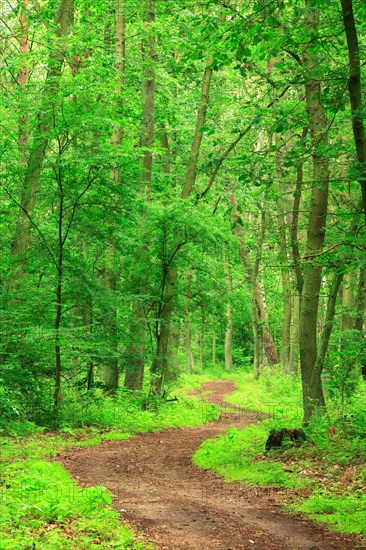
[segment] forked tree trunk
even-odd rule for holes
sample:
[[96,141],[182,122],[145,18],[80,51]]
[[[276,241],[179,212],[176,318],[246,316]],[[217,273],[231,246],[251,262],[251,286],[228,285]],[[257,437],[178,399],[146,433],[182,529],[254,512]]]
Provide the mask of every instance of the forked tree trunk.
[[279,356],[271,333],[266,303],[264,293],[264,289],[258,277],[265,232],[264,213],[261,211],[261,221],[260,234],[257,243],[257,252],[253,263],[246,242],[235,195],[232,192],[229,197],[231,206],[231,213],[233,224],[233,232],[237,236],[239,244],[239,255],[243,270],[251,290],[251,321],[253,333],[253,345],[254,363],[253,370],[255,379],[259,377],[260,371],[262,365],[261,352],[262,343],[269,366],[279,363]]
[[[168,263],[164,268],[162,295],[162,303],[159,326],[157,337],[157,347],[156,354],[151,369],[152,378],[151,383],[151,391],[156,391],[160,392],[163,386],[167,371],[168,366],[167,359],[170,330],[170,323],[173,311],[178,276],[178,272],[176,264],[176,257],[180,249],[184,244],[184,240],[180,234],[175,234],[175,248]],[[207,61],[204,73],[194,135],[189,158],[187,165],[185,179],[181,195],[181,199],[188,199],[191,195],[196,177],[197,166],[202,140],[203,134],[202,130],[205,124],[209,99],[209,93],[213,69],[212,68],[213,60],[211,56]]]

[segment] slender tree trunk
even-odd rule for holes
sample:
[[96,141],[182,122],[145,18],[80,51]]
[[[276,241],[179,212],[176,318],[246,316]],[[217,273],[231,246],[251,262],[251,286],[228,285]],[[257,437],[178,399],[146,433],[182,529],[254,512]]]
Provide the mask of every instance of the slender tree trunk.
[[155,33],[154,29],[155,17],[155,0],[146,0],[144,22],[144,36],[142,42],[142,60],[143,64],[142,87],[142,121],[140,141],[140,145],[143,151],[142,166],[142,172],[141,176],[146,184],[146,190],[148,194],[151,192],[153,154],[155,109],[155,63],[156,59],[155,44]]
[[[170,331],[170,323],[173,311],[178,275],[178,270],[176,264],[176,257],[180,249],[184,244],[184,239],[181,234],[176,234],[175,239],[176,247],[170,259],[163,267],[163,278],[160,320],[160,326],[157,337],[158,344],[155,357],[151,368],[152,378],[150,391],[160,391],[163,386],[168,366],[166,358]],[[182,190],[181,199],[188,199],[192,192],[195,181],[198,161],[203,134],[202,130],[204,126],[206,118],[209,99],[209,92],[212,74],[212,58],[210,57],[207,62],[204,74],[203,79],[194,135],[189,159],[187,164],[185,180]]]
[[41,171],[46,154],[46,150],[50,137],[49,137],[53,122],[52,107],[58,90],[64,58],[64,40],[68,33],[73,17],[73,0],[60,0],[55,25],[55,33],[57,40],[53,45],[48,64],[48,69],[39,113],[37,118],[38,122],[35,129],[33,142],[30,148],[25,169],[25,175],[22,187],[19,213],[11,249],[11,253],[16,262],[16,268],[9,282],[9,288],[13,287],[24,271],[26,253],[31,245],[31,234],[32,224],[31,220],[34,212]]
[[124,360],[126,369],[124,385],[127,389],[136,390],[142,390],[144,373],[144,350],[145,328],[146,323],[145,319],[140,317],[143,308],[134,307],[132,311],[132,318],[130,328],[130,337],[131,341],[127,349],[124,354]]
[[239,243],[239,254],[241,263],[249,285],[251,289],[251,318],[253,334],[254,373],[254,377],[258,378],[262,364],[261,357],[261,345],[263,344],[267,360],[270,366],[279,363],[279,356],[271,333],[263,286],[258,278],[260,264],[265,233],[265,215],[263,209],[261,209],[261,220],[260,233],[257,242],[257,252],[254,262],[252,262],[246,242],[244,233],[238,210],[236,198],[234,194],[230,194],[231,213],[233,224],[233,231],[237,236]]
[[180,327],[178,323],[171,323],[170,328],[169,340],[168,345],[168,370],[169,380],[176,380],[179,375],[179,361],[178,357],[180,337]]
[[233,365],[232,352],[233,326],[232,308],[231,304],[232,286],[232,279],[230,269],[230,264],[228,259],[225,255],[224,261],[228,294],[228,297],[226,309],[226,319],[225,342],[224,346],[225,356],[225,367],[227,370],[231,370]]
[[197,115],[195,132],[187,165],[184,185],[182,191],[182,198],[185,199],[191,195],[195,181],[198,161],[203,135],[202,129],[204,128],[209,101],[209,94],[213,70],[212,66],[213,64],[213,58],[209,57],[207,61],[206,68],[204,74],[202,85],[200,101]]
[[29,46],[28,37],[29,28],[28,25],[28,18],[26,12],[28,4],[28,0],[24,0],[20,5],[19,19],[20,27],[20,35],[19,42],[21,61],[20,59],[21,66],[18,75],[18,82],[21,89],[21,101],[20,112],[18,121],[19,131],[19,146],[20,162],[25,168],[27,164],[28,148],[28,141],[29,137],[27,128],[28,122],[28,118],[25,98],[27,95],[27,89],[29,76],[28,65]]
[[[156,5],[155,0],[145,0],[144,7],[143,35],[141,44],[142,60],[142,113],[140,139],[140,146],[142,150],[141,173],[142,190],[147,197],[151,197],[152,189],[152,176],[155,121],[155,66],[156,62],[155,41],[155,15]],[[127,361],[129,357],[134,357],[130,369],[127,363],[124,386],[132,390],[140,389],[144,375],[145,350],[144,335],[146,331],[146,322],[142,304],[139,302],[134,305],[133,317],[140,320],[141,324],[138,328],[138,341],[131,341],[125,353]],[[168,366],[168,344],[169,332],[157,330],[155,335],[156,339],[156,353],[161,357],[162,379],[152,381],[151,385],[153,392],[160,391],[162,382],[165,378]],[[141,254],[146,254],[149,248],[148,243],[143,243]],[[158,367],[153,365],[152,372]],[[140,289],[140,293],[144,294],[144,290]]]
[[344,277],[342,289],[342,308],[341,331],[345,332],[353,329],[355,325],[355,317],[356,303],[355,296],[354,292],[356,284],[356,272],[349,272]]
[[[194,372],[195,368],[195,361],[192,348],[191,329],[191,327],[189,317],[186,317],[186,319],[184,323],[185,331],[185,339],[186,347],[187,359],[187,363],[188,373],[191,374]],[[187,314],[188,316],[188,311]]]
[[[321,251],[324,245],[328,204],[329,173],[328,158],[322,151],[326,148],[328,143],[327,132],[327,122],[321,102],[321,90],[320,83],[316,76],[318,61],[313,48],[308,47],[303,58],[303,65],[306,77],[305,87],[306,103],[309,120],[311,138],[313,146],[313,181],[307,230],[307,240],[306,251],[308,255],[315,254]],[[322,268],[319,262],[307,261],[303,271],[303,285],[300,308],[300,319],[299,336],[304,414],[304,424],[308,423],[316,412],[321,412],[326,408],[321,379],[321,369],[317,359],[317,331],[319,298],[322,276]],[[316,2],[312,0],[307,0],[306,4],[309,9],[307,25],[315,40],[318,34],[319,16]]]
[[366,381],[366,349],[365,334],[364,325],[365,321],[366,301],[366,269],[360,269],[358,288],[356,303],[356,312],[355,329],[359,332],[360,338],[363,343],[361,345],[361,373]]
[[[125,28],[124,5],[123,0],[118,0],[116,14],[116,29],[115,42],[116,64],[116,100],[115,104],[117,124],[114,127],[111,140],[112,147],[116,152],[117,156],[123,140],[123,127],[121,121],[123,110],[123,94],[125,71]],[[104,367],[104,382],[107,391],[114,391],[118,388],[119,382],[118,340],[118,314],[116,300],[109,313],[109,334],[111,335],[112,353]],[[105,265],[103,269],[102,280],[103,285],[114,295],[117,291],[117,275],[114,269],[116,251],[113,244],[107,248],[105,255]],[[113,185],[118,186],[120,182],[120,169],[116,166],[110,170],[110,180]],[[112,234],[116,229],[112,228]]]
[[359,180],[361,187],[363,210],[366,219],[366,142],[365,127],[362,112],[363,105],[362,103],[361,70],[360,52],[356,26],[353,11],[353,4],[352,0],[341,0],[342,12],[345,31],[347,41],[349,60],[349,92],[352,114],[352,125],[358,163],[359,165]]
[[292,295],[292,288],[288,262],[287,239],[285,215],[284,206],[282,197],[278,197],[277,202],[277,217],[280,255],[282,288],[283,292],[283,304],[282,327],[281,350],[281,359],[282,367],[285,373],[289,373],[291,369],[290,364],[291,334],[292,319],[293,315],[292,308],[293,303],[291,293]]
[[297,293],[292,296],[293,305],[292,310],[291,336],[290,343],[289,371],[289,372],[295,375],[298,371],[299,357],[299,327],[300,305],[300,298]]
[[214,327],[212,335],[212,363],[214,369],[216,366],[216,331]]

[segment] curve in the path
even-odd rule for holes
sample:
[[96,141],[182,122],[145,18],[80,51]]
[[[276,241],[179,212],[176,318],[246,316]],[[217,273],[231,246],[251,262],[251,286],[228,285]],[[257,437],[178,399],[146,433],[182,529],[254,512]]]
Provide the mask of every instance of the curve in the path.
[[[148,433],[123,441],[105,441],[98,447],[74,447],[60,454],[57,458],[77,480],[81,486],[103,485],[115,493],[114,506],[121,514],[121,520],[133,526],[146,541],[154,541],[159,549],[240,550],[244,549],[267,550],[293,550],[297,549],[316,550],[354,550],[361,547],[356,537],[350,537],[328,531],[312,522],[294,518],[281,512],[271,497],[271,489],[257,489],[237,483],[227,483],[213,474],[192,466],[192,456],[203,440],[217,436],[230,425],[238,427],[247,425],[257,420],[256,413],[240,411],[233,414],[227,413],[221,416],[220,420],[201,427],[166,430],[162,433]],[[212,393],[205,398],[209,401],[222,405],[224,397],[236,389],[233,381],[218,381],[204,384],[203,391]]]

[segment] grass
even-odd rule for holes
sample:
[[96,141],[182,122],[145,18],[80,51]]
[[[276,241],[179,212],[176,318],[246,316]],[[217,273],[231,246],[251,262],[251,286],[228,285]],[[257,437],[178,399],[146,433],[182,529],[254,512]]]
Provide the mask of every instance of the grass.
[[[280,451],[264,452],[266,439],[271,428],[300,428],[302,415],[300,380],[293,376],[287,377],[278,369],[266,369],[259,381],[254,381],[252,375],[248,373],[231,375],[239,388],[225,400],[229,403],[251,410],[256,410],[269,414],[270,418],[240,430],[230,428],[224,435],[204,442],[194,456],[193,461],[197,466],[217,472],[227,480],[284,489],[282,501],[291,510],[304,513],[317,521],[328,523],[332,528],[339,531],[366,534],[366,416],[364,410],[366,395],[365,384],[361,383],[358,390],[345,408],[335,401],[328,400],[328,417],[317,418],[307,430],[308,442],[300,448],[288,447]],[[228,374],[224,372],[221,377],[228,378]],[[329,431],[330,426],[337,429]]]
[[28,459],[29,460],[9,464],[2,476],[2,485],[4,489],[2,496],[2,510],[0,518],[1,548],[19,550],[23,548],[41,548],[47,550],[62,549],[113,548],[117,549],[126,548],[143,549],[143,545],[134,541],[132,531],[119,523],[119,514],[111,508],[112,496],[104,487],[96,487],[81,489],[60,464]]
[[195,399],[187,399],[181,389],[177,394],[181,399],[173,402],[153,402],[146,405],[146,397],[142,394],[127,394],[123,392],[115,399],[95,395],[96,401],[86,399],[80,407],[71,395],[66,398],[60,414],[60,430],[54,431],[37,428],[29,422],[28,435],[24,435],[24,425],[17,436],[17,426],[14,422],[11,427],[13,435],[0,437],[0,532],[1,548],[19,550],[33,548],[48,550],[64,549],[115,548],[147,549],[152,546],[136,541],[131,530],[120,523],[119,514],[112,509],[112,494],[102,486],[82,490],[59,463],[50,460],[66,447],[99,445],[103,440],[121,440],[131,437],[136,433],[152,431],[161,431],[166,428],[199,425],[218,417],[216,406],[204,407]]

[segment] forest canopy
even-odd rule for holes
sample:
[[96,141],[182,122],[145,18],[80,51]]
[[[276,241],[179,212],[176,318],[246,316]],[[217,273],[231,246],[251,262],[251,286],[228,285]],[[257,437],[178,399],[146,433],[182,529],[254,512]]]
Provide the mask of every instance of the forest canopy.
[[366,140],[365,136],[366,88],[366,4],[362,0],[210,1],[133,0],[98,2],[92,0],[0,1],[1,100],[0,267],[0,423],[23,419],[44,425],[58,420],[60,411],[73,400],[84,400],[94,392],[141,391],[160,396],[182,372],[195,372],[221,364],[260,376],[265,365],[280,365],[287,376],[301,376],[305,424],[326,408],[327,400],[350,401],[366,374],[365,304],[366,266]]

